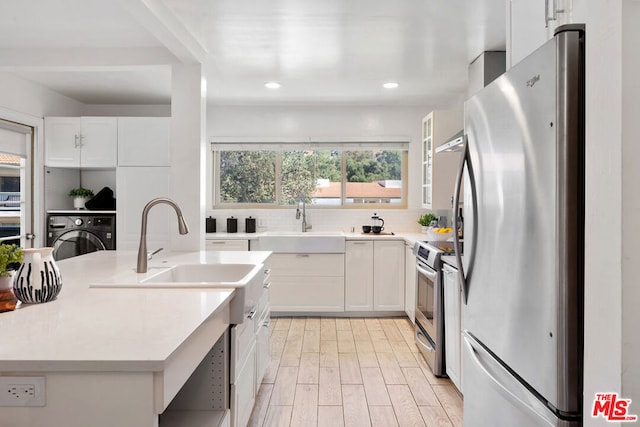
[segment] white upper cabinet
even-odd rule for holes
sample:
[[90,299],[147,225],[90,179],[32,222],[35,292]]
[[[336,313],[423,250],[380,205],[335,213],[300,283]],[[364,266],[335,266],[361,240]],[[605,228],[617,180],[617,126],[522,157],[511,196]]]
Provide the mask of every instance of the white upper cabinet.
[[422,166],[421,204],[424,209],[451,209],[451,199],[455,183],[455,179],[461,152],[446,152],[436,153],[435,151],[438,146],[446,142],[457,133],[463,129],[463,114],[462,105],[454,109],[433,111],[422,119]]
[[170,166],[170,118],[166,117],[120,117],[118,120],[118,166]]
[[552,37],[557,26],[571,22],[571,0],[508,0],[507,24],[507,69],[516,64],[534,51]]
[[58,167],[109,168],[115,167],[117,159],[117,118],[113,117],[45,117],[45,166]]

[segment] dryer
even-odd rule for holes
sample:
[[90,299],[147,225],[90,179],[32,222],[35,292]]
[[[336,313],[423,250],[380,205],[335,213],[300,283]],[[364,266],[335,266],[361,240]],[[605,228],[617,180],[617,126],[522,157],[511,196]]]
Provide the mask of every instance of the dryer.
[[82,212],[67,213],[48,213],[47,218],[47,245],[54,248],[53,256],[56,261],[76,256],[101,250],[116,250],[116,216],[112,213]]

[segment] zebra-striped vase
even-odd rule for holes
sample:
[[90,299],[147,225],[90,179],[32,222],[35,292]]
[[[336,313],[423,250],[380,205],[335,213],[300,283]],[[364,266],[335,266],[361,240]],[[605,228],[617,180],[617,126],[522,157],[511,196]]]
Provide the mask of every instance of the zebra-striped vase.
[[17,299],[24,303],[42,303],[54,300],[60,292],[62,286],[62,282],[59,270],[53,258],[52,254],[53,248],[49,247],[44,248],[30,249],[23,249],[24,255],[24,259],[22,264],[14,277],[13,287],[14,293]]

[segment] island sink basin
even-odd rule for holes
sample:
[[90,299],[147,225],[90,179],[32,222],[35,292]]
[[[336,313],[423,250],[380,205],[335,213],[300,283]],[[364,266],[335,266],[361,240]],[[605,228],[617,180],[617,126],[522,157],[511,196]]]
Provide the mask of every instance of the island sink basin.
[[150,289],[169,289],[173,288],[186,289],[234,289],[235,293],[230,303],[230,321],[234,324],[242,323],[250,311],[254,308],[262,294],[264,277],[263,272],[264,268],[263,264],[223,264],[181,264],[161,269],[156,273],[149,272],[146,277],[137,281],[107,282],[89,284],[93,288],[127,288]]
[[183,283],[193,284],[195,283],[204,284],[210,283],[221,284],[232,287],[246,280],[257,266],[253,264],[181,264],[164,270],[140,281],[142,283]]

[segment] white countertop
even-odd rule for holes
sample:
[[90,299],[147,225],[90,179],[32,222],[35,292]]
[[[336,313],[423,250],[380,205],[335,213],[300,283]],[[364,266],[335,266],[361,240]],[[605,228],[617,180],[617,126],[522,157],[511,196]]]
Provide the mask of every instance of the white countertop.
[[[233,295],[233,290],[171,289],[118,289],[88,288],[93,281],[140,279],[147,275],[135,273],[136,253],[132,251],[101,251],[58,262],[63,282],[62,290],[56,300],[45,304],[21,305],[13,312],[0,313],[0,371],[81,371],[85,370],[152,371],[162,370],[166,361],[204,322],[227,306]],[[180,263],[219,262],[263,262],[269,252],[201,252],[158,253],[149,263],[149,274],[155,274],[154,267]]]
[[[403,240],[412,245],[419,240],[426,240],[426,235],[419,232],[396,232],[392,235],[384,234],[367,233],[357,232],[346,232],[336,231],[336,234],[344,235],[346,240]],[[265,232],[247,233],[235,233],[217,232],[215,233],[207,233],[204,237],[208,240],[229,240],[236,239],[249,240],[258,239]],[[274,235],[278,233],[278,230],[268,231],[269,235]],[[307,232],[312,235],[314,231]],[[322,233],[326,233],[328,231],[319,231]]]

